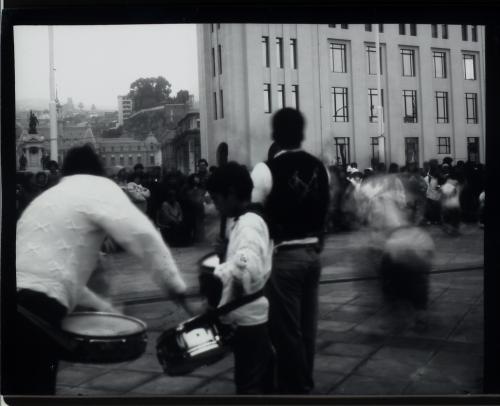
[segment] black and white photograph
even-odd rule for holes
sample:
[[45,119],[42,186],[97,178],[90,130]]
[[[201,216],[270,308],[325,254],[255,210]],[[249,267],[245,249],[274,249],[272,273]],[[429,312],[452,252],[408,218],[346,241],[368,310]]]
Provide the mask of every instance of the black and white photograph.
[[15,148],[8,152],[15,160],[15,278],[16,288],[14,325],[8,326],[16,345],[4,354],[10,370],[2,391],[7,395],[72,397],[266,396],[397,396],[480,395],[484,393],[484,253],[486,166],[486,25],[442,23],[194,23],[79,25],[14,25]]

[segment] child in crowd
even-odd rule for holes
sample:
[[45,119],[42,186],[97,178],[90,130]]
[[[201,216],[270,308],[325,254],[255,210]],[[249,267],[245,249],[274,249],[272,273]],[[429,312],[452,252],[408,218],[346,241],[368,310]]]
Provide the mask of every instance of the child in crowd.
[[181,207],[177,199],[176,191],[173,188],[166,191],[166,199],[162,204],[157,217],[157,223],[163,237],[166,242],[173,246],[178,246],[183,244],[185,239],[184,237],[183,212]]
[[[273,247],[266,223],[258,212],[258,208],[250,203],[253,185],[249,172],[243,167],[233,161],[213,172],[207,183],[207,188],[219,213],[231,219],[229,236],[225,256],[225,261],[215,268],[214,275],[222,281],[222,293],[219,306],[234,300],[239,296],[252,294],[262,289],[269,277],[271,271]],[[268,312],[269,304],[267,298],[263,296],[221,317],[221,321],[226,324],[232,324],[235,328],[235,334],[232,342],[235,366],[234,377],[237,394],[256,394],[271,393],[273,385],[273,352],[268,330]]]

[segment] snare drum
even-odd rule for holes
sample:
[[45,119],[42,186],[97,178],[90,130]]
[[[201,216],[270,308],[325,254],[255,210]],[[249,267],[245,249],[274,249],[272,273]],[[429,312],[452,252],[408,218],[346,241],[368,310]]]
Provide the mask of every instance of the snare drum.
[[147,341],[146,324],[135,318],[119,314],[100,312],[76,312],[67,316],[63,321],[61,326],[63,331],[77,344],[75,351],[63,355],[63,359],[74,362],[89,363],[108,363],[128,361],[139,357],[145,352]]
[[229,338],[222,325],[217,320],[213,320],[203,315],[188,320],[174,328],[167,330],[160,335],[157,341],[157,357],[164,371],[167,375],[174,376],[183,375],[191,372],[199,367],[212,364],[224,357],[228,351],[227,342]]

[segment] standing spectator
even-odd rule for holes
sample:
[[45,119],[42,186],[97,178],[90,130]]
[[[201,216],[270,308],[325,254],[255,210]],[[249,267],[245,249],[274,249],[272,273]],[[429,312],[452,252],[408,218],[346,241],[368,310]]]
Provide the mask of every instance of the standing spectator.
[[439,224],[441,221],[441,206],[440,202],[441,196],[439,180],[439,169],[435,166],[431,166],[428,174],[426,178],[427,185],[426,198],[426,212],[425,216],[428,223],[431,224]]
[[148,199],[150,196],[150,191],[145,187],[141,185],[141,178],[137,172],[135,172],[129,177],[129,181],[126,187],[126,191],[129,196],[134,203],[143,213],[147,213]]
[[205,190],[206,190],[206,183],[208,179],[209,175],[208,167],[209,169],[208,163],[206,159],[203,158],[198,160],[198,170],[196,174],[198,175],[200,187]]
[[480,228],[484,228],[484,217],[485,197],[485,191],[483,190],[479,196],[479,224]]
[[205,209],[204,206],[206,189],[201,187],[199,175],[193,174],[188,177],[188,185],[186,190],[187,206],[186,218],[192,243],[197,243],[203,241],[205,237],[204,228]]
[[318,287],[321,270],[319,254],[323,245],[323,235],[328,206],[329,195],[328,176],[325,166],[320,160],[300,148],[304,137],[304,116],[296,109],[284,108],[275,113],[272,119],[272,137],[281,149],[272,160],[267,162],[268,172],[261,170],[253,176],[255,196],[260,196],[265,206],[265,213],[270,225],[270,234],[276,246],[270,280],[267,285],[267,294],[270,304],[269,318],[271,338],[276,350],[277,358],[277,382],[279,394],[308,394],[314,387],[313,373],[318,309]]
[[43,171],[40,171],[36,173],[34,180],[34,188],[36,195],[37,196],[43,192],[47,189],[48,178],[47,174]]
[[176,191],[173,188],[166,191],[166,199],[162,204],[158,212],[157,219],[157,224],[164,239],[169,245],[174,246],[182,245],[185,241],[185,232],[183,224],[183,211],[177,199]]
[[158,212],[161,206],[162,202],[162,186],[161,171],[161,167],[155,165],[150,173],[149,182],[148,188],[150,192],[150,197],[148,203],[147,213],[150,218],[153,222],[156,220]]
[[53,186],[57,184],[59,181],[60,177],[59,170],[59,166],[57,162],[53,160],[50,160],[47,164],[47,169],[49,170],[47,186],[48,188]]

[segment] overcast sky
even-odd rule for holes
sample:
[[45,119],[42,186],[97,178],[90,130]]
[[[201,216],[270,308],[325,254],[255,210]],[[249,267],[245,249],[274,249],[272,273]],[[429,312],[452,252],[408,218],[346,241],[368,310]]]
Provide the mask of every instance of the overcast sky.
[[[65,103],[68,97],[72,97],[75,107],[81,100],[88,109],[93,103],[98,108],[117,109],[117,96],[128,93],[130,84],[138,78],[164,76],[172,85],[173,94],[182,89],[186,89],[198,99],[198,79],[196,33],[196,25],[168,25],[74,26],[54,26],[54,54],[56,73],[56,82],[59,100]],[[49,99],[49,71],[48,30],[47,26],[17,26],[14,31],[15,51],[16,101],[31,99]]]

